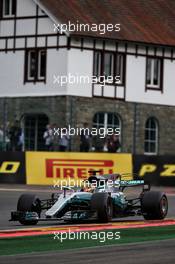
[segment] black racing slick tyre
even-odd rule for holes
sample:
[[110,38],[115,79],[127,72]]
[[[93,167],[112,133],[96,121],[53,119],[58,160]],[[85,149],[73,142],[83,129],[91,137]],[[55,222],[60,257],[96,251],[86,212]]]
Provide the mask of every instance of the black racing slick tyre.
[[[33,194],[22,194],[19,198],[17,205],[17,211],[24,212],[36,212],[40,218],[41,210],[41,204],[39,198]],[[19,222],[24,225],[36,225],[38,221],[39,220],[26,220],[21,219]]]
[[167,197],[164,193],[156,191],[148,191],[144,193],[141,199],[141,209],[144,219],[149,220],[160,220],[165,218],[167,214],[168,210],[168,202]]
[[112,220],[113,212],[112,198],[110,197],[108,193],[95,193],[92,195],[91,202],[91,208],[92,210],[97,212],[98,221],[101,222],[106,223]]

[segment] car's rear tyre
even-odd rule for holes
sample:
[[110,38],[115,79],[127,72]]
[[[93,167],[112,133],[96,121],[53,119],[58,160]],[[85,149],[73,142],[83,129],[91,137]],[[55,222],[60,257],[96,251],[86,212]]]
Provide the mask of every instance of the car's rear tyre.
[[[17,205],[17,211],[24,212],[36,212],[40,218],[41,210],[41,204],[39,199],[36,195],[32,194],[22,194],[19,198]],[[39,220],[26,220],[21,219],[19,222],[24,225],[36,225],[38,221]]]
[[91,202],[91,208],[92,210],[97,212],[98,221],[101,222],[105,223],[110,221],[112,220],[113,212],[112,198],[110,197],[108,193],[95,193],[92,195]]
[[141,208],[143,216],[146,220],[160,220],[165,218],[167,214],[168,210],[168,202],[167,197],[164,193],[156,191],[148,191],[144,193],[141,199]]

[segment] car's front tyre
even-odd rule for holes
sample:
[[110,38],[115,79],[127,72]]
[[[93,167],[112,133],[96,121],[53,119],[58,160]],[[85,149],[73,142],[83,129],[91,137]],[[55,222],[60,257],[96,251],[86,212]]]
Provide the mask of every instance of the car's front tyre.
[[105,223],[111,221],[112,219],[113,214],[113,210],[112,199],[108,193],[95,193],[92,195],[91,202],[91,208],[92,210],[97,212],[98,221],[101,222]]
[[[41,204],[39,199],[36,195],[32,194],[22,194],[19,198],[17,205],[17,211],[22,212],[36,212],[40,217],[41,209]],[[38,221],[39,220],[30,220],[20,219],[19,222],[24,225],[36,225]]]

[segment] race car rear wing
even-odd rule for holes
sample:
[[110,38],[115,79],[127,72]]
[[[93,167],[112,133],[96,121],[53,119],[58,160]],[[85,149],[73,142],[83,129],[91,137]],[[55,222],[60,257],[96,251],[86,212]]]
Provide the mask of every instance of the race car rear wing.
[[143,191],[149,191],[151,187],[149,183],[145,183],[145,181],[143,180],[126,180],[128,181],[124,180],[121,180],[120,183],[120,188],[122,192],[125,188],[132,187],[136,187],[141,186],[143,187]]
[[[116,187],[117,187],[117,185],[122,192],[125,188],[130,187],[143,186],[143,190],[145,191],[150,190],[150,184],[145,182],[144,180],[134,180],[133,178],[138,175],[129,173],[121,174],[109,174],[97,175],[95,174],[101,172],[99,171],[93,171],[93,174],[90,170],[91,175],[88,179],[88,182],[92,183],[97,182],[99,182],[99,187],[101,181],[103,185],[105,181],[106,182],[113,182],[113,186]],[[128,180],[128,177],[132,179],[133,180]]]

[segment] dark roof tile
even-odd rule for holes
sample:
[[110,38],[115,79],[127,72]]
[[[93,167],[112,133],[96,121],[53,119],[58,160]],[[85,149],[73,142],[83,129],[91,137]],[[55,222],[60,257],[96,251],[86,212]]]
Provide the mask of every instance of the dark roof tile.
[[120,40],[149,43],[166,45],[175,46],[175,0],[39,0],[61,23],[68,23],[68,21],[75,23],[78,21],[85,24],[87,23],[92,24],[92,23],[121,24],[121,28],[120,32],[111,31],[104,35],[99,34],[99,32],[76,32],[72,34],[86,35],[90,36],[108,38]]

